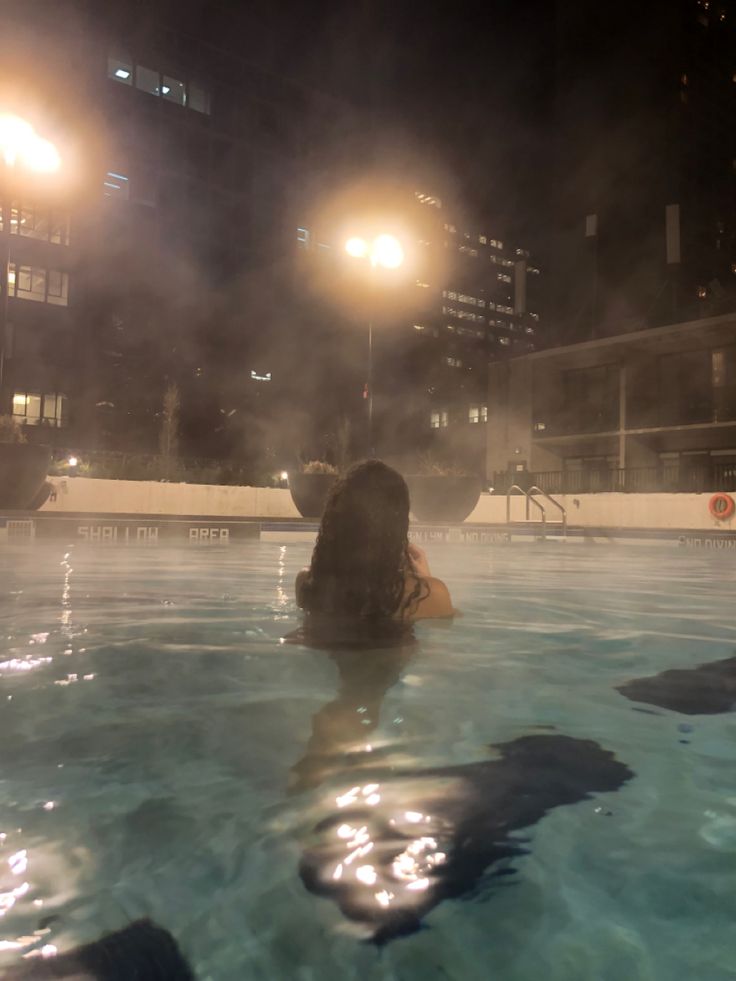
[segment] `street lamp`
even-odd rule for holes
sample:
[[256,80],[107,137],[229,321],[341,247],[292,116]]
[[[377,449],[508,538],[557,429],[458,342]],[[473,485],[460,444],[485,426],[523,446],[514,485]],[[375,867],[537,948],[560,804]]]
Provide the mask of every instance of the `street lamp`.
[[6,114],[0,114],[0,152],[7,167],[19,166],[36,173],[55,173],[61,168],[61,158],[58,150],[52,142],[38,135],[31,124],[17,116]]
[[[368,260],[372,274],[378,267],[388,270],[396,270],[403,264],[405,256],[404,250],[399,240],[391,234],[381,233],[371,241],[358,236],[350,237],[345,244],[345,251],[351,258]],[[368,401],[368,434],[369,454],[373,457],[373,387],[372,382],[373,360],[372,320],[368,321],[368,350],[367,379],[364,396]]]
[[0,415],[5,409],[4,387],[6,339],[8,312],[8,299],[12,202],[12,194],[9,187],[11,174],[24,171],[36,175],[51,175],[60,170],[62,161],[57,147],[50,141],[38,135],[28,121],[12,114],[0,113],[0,155],[3,165],[0,169],[0,216],[2,220],[2,233],[0,237]]

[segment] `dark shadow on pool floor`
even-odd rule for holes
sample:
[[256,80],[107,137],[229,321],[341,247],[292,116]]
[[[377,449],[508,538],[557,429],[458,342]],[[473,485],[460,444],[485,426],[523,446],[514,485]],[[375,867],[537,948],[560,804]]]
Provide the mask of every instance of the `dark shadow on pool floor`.
[[509,860],[526,852],[520,831],[531,827],[553,808],[582,801],[595,793],[614,792],[633,776],[632,771],[595,742],[557,734],[531,734],[491,748],[496,758],[465,764],[419,769],[405,761],[399,764],[390,749],[384,752],[370,745],[371,733],[377,728],[384,696],[400,679],[405,668],[420,652],[413,634],[405,633],[382,644],[346,643],[346,636],[323,646],[324,637],[293,634],[289,641],[323,649],[336,665],[339,679],[337,695],[312,717],[312,732],[304,755],[291,769],[290,794],[330,787],[325,817],[316,824],[303,851],[299,871],[305,887],[314,894],[332,899],[346,917],[366,927],[378,945],[421,928],[422,917],[444,900],[471,895],[491,869],[491,877],[510,873]]
[[[594,742],[561,735],[532,735],[494,746],[501,759],[437,768],[386,774],[380,770],[344,774],[347,787],[336,799],[333,811],[314,828],[313,840],[304,851],[300,865],[300,877],[310,892],[333,899],[346,917],[370,928],[372,940],[379,944],[420,929],[422,918],[442,901],[470,894],[480,883],[486,871],[495,865],[492,875],[509,874],[507,860],[525,853],[524,842],[515,832],[531,827],[555,807],[581,801],[596,793],[616,791],[633,776],[632,770]],[[352,777],[363,786],[350,786]]]
[[736,707],[736,655],[729,658],[707,663],[691,669],[670,669],[653,676],[631,680],[617,687],[618,691],[632,701],[648,704],[689,715],[704,714],[719,714],[733,711]]

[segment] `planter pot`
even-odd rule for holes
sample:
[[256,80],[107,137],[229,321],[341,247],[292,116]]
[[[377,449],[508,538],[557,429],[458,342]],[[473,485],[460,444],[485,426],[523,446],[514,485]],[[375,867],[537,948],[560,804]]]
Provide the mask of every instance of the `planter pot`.
[[50,448],[33,444],[0,443],[0,507],[14,509],[30,509],[35,501],[39,499],[39,494],[45,482],[51,458]]
[[296,473],[289,475],[289,487],[293,502],[302,516],[317,519],[321,518],[330,490],[337,480],[337,476],[332,474],[319,474]]
[[425,522],[463,522],[477,505],[481,491],[481,482],[477,476],[453,476],[416,475],[405,477],[410,491],[411,511],[417,520]]

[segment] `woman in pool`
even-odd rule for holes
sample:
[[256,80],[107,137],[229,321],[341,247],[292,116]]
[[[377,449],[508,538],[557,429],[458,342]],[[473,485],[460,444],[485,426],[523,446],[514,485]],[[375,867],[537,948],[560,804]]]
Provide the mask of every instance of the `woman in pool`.
[[380,621],[451,617],[454,612],[448,589],[442,581],[431,576],[425,552],[408,541],[409,495],[406,483],[396,471],[376,459],[354,465],[334,486],[327,501],[309,569],[301,570],[296,579],[297,604],[308,613]]

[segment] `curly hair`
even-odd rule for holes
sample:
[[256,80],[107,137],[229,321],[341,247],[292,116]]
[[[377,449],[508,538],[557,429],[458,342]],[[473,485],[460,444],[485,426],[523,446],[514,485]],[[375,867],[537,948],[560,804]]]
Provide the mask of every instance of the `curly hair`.
[[310,613],[336,615],[373,621],[404,616],[423,596],[428,583],[418,578],[414,589],[406,596],[406,576],[413,570],[408,550],[409,496],[407,485],[399,473],[378,460],[369,460],[355,465],[333,486],[325,507],[310,566],[301,589],[301,606]]

